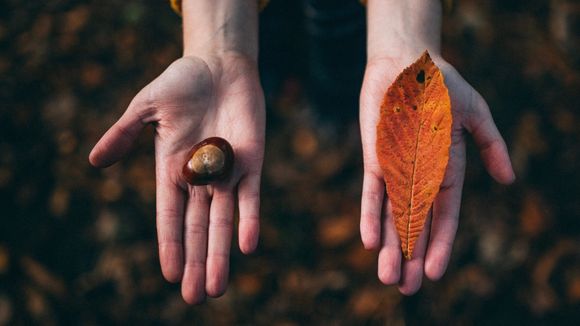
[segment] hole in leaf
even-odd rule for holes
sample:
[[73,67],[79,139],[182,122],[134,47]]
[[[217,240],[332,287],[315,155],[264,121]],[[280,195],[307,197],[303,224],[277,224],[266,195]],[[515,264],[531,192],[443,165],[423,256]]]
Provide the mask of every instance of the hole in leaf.
[[425,74],[424,70],[419,70],[421,71],[417,74],[416,78],[417,82],[422,83],[425,81]]
[[395,112],[400,112],[401,110],[401,108],[399,106],[395,106],[394,109]]

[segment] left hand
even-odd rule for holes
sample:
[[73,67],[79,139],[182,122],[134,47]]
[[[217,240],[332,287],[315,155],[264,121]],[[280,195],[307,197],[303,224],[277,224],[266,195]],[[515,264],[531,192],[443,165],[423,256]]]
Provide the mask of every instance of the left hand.
[[368,62],[360,98],[360,124],[363,149],[364,171],[360,228],[363,243],[366,249],[380,249],[378,261],[378,277],[385,284],[398,284],[400,292],[408,296],[419,291],[424,273],[430,280],[438,280],[443,276],[448,264],[458,224],[462,190],[466,165],[465,130],[472,135],[480,151],[481,158],[489,174],[499,183],[510,184],[515,178],[505,143],[493,121],[488,105],[481,95],[468,84],[453,67],[439,56],[434,56],[433,60],[443,73],[450,94],[453,118],[452,137],[449,160],[445,176],[423,231],[418,240],[411,260],[403,260],[399,237],[395,228],[390,204],[385,189],[383,174],[376,155],[376,127],[379,119],[380,107],[385,92],[401,71],[412,62],[413,58],[399,57],[376,57]]
[[[242,252],[249,253],[257,247],[259,230],[260,180],[263,155],[265,123],[264,101],[255,60],[239,54],[222,54],[210,56],[186,56],[177,60],[162,74],[137,94],[123,115],[100,140],[90,154],[90,162],[96,167],[105,167],[117,161],[127,153],[144,126],[151,123],[155,129],[155,144],[157,209],[157,228],[160,263],[164,277],[170,282],[182,282],[182,294],[185,301],[191,304],[202,303],[207,296],[218,297],[224,293],[228,282],[231,239],[234,226],[234,211],[237,201],[239,213],[239,245]],[[182,174],[182,168],[193,145],[212,135],[222,137],[230,142],[235,153],[235,163],[230,178],[205,186],[194,186],[187,184]]]

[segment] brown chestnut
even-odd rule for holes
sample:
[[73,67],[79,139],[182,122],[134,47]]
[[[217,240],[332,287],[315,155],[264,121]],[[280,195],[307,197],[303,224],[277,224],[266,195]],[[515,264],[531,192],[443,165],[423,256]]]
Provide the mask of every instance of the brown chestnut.
[[234,156],[233,150],[231,146],[225,139],[218,137],[210,137],[193,146],[189,154],[188,159],[184,165],[182,171],[185,180],[192,185],[206,185],[212,182],[224,180],[231,174],[233,166]]

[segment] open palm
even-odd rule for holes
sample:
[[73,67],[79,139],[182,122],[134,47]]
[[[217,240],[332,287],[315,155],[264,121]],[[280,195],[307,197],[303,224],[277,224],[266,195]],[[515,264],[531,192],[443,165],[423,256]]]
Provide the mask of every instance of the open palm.
[[417,292],[421,285],[423,274],[434,281],[441,278],[447,267],[458,223],[466,160],[465,141],[465,131],[471,133],[480,151],[481,157],[487,170],[496,181],[506,184],[513,182],[514,175],[505,143],[495,125],[486,102],[459,74],[453,67],[439,57],[432,58],[442,71],[450,94],[453,118],[452,137],[449,160],[444,179],[423,230],[417,242],[412,260],[403,261],[399,237],[395,228],[390,203],[386,194],[383,176],[376,154],[376,127],[379,119],[380,107],[386,90],[404,68],[411,63],[397,58],[384,57],[368,62],[360,100],[360,122],[364,164],[364,176],[361,211],[361,238],[366,249],[380,249],[378,261],[378,277],[384,284],[398,284],[401,292],[408,295]]
[[[129,149],[143,127],[151,123],[155,128],[156,183],[157,187],[157,227],[160,261],[164,277],[171,282],[182,282],[182,295],[188,303],[201,303],[207,296],[218,296],[224,293],[227,285],[235,203],[239,205],[239,243],[242,253],[252,252],[257,245],[259,229],[259,192],[264,143],[265,116],[263,96],[255,63],[243,57],[232,55],[218,58],[185,57],[176,61],[135,97],[124,114],[107,132],[96,145],[90,155],[90,162],[97,167],[105,167],[119,160]],[[234,172],[229,180],[206,186],[189,186],[180,173],[192,146],[204,139],[213,135],[227,139],[232,145],[235,155]]]

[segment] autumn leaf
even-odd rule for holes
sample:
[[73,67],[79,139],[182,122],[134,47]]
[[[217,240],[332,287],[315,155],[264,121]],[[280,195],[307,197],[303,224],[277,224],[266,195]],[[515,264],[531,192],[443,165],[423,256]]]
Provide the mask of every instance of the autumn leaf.
[[380,110],[380,120],[377,126],[377,142],[376,147],[378,159],[383,172],[388,196],[391,202],[395,225],[401,240],[402,251],[406,259],[411,259],[415,243],[423,228],[429,211],[438,192],[444,176],[449,156],[449,149],[451,141],[451,128],[452,120],[450,98],[441,72],[431,59],[426,50],[419,59],[400,74],[386,92]]

